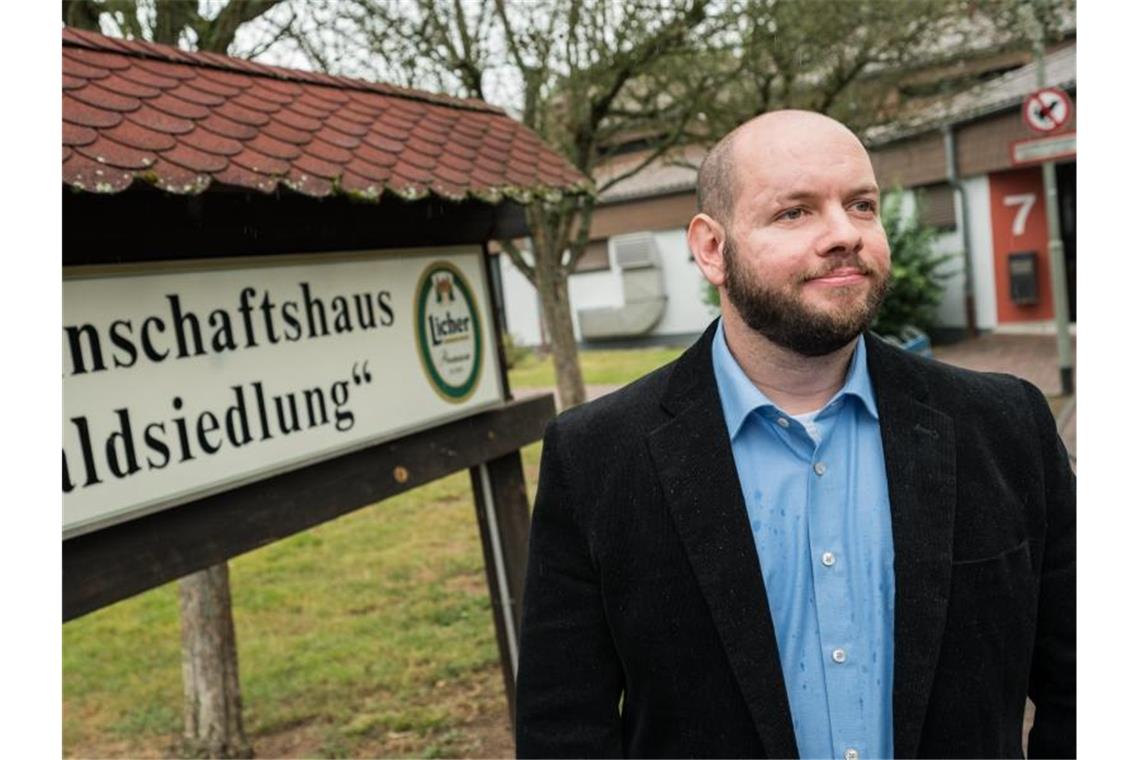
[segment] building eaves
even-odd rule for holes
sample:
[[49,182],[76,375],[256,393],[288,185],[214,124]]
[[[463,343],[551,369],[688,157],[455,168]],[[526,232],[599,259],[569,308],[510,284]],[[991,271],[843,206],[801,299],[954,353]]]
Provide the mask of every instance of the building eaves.
[[[617,182],[599,193],[598,198],[601,204],[618,203],[630,200],[648,198],[692,190],[696,185],[697,168],[709,149],[705,146],[690,145],[677,150],[652,162],[636,173]],[[597,187],[604,187],[609,180],[620,176],[644,161],[649,152],[643,151],[618,156],[599,166],[595,173]]]
[[[1037,64],[1034,62],[939,102],[932,104],[909,116],[897,119],[891,123],[870,128],[864,132],[864,142],[872,149],[945,127],[974,120],[1019,106],[1028,95],[1037,89]],[[1060,48],[1045,56],[1045,86],[1060,88],[1072,92],[1076,87],[1076,44]]]

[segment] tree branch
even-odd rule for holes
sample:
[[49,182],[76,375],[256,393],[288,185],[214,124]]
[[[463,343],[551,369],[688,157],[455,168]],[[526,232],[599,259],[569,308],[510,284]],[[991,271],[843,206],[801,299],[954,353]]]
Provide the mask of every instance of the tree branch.
[[855,61],[846,71],[842,71],[842,63],[833,74],[832,81],[829,87],[823,92],[822,97],[817,107],[818,111],[825,113],[829,112],[836,99],[847,87],[865,68],[870,60],[858,54]]
[[615,176],[608,180],[598,187],[596,191],[599,195],[615,185],[639,173],[663,155],[670,149],[676,145],[677,140],[673,138],[662,143],[655,149],[643,160],[630,169]]
[[495,7],[506,39],[508,52],[514,60],[515,64],[525,77],[530,68],[523,60],[516,36],[508,18],[504,0],[495,0]]
[[290,15],[288,20],[278,26],[276,30],[266,37],[265,37],[246,54],[242,56],[248,60],[255,60],[291,33],[291,31],[297,21],[297,17],[295,9],[290,5],[289,10]]
[[[221,10],[215,18],[208,20],[201,17],[195,9],[192,24],[199,37],[198,46],[199,50],[226,54],[238,30],[241,25],[262,15],[285,0],[231,0]],[[167,3],[173,5],[189,5],[186,3]],[[159,5],[168,4],[158,0]]]
[[93,0],[62,0],[62,21],[66,26],[100,33],[100,16],[104,9]]
[[535,275],[534,267],[526,262],[514,241],[509,239],[497,240],[497,242],[508,256],[512,263],[524,276],[532,286],[537,286]]
[[592,100],[590,124],[594,128],[605,118],[614,100],[629,78],[640,72],[644,65],[653,60],[660,50],[684,36],[688,31],[704,20],[707,0],[695,0],[690,8],[682,17],[675,19],[653,35],[640,43],[624,57],[625,61],[617,67],[609,87]]
[[567,215],[577,219],[577,234],[575,239],[569,246],[571,254],[564,268],[567,275],[574,272],[580,259],[588,246],[593,213],[597,202],[595,196],[584,196],[581,201],[581,207],[576,212]]
[[177,46],[183,30],[189,29],[194,31],[198,37],[199,47],[203,36],[199,27],[204,21],[198,12],[197,6],[186,3],[168,3],[156,2],[154,6],[155,17],[154,26],[152,30],[152,40],[157,43]]
[[596,189],[596,194],[600,194],[611,187],[637,174],[680,143],[687,133],[685,129],[698,105],[690,99],[681,115],[675,122],[675,126],[671,133],[643,160],[630,169],[609,179]]

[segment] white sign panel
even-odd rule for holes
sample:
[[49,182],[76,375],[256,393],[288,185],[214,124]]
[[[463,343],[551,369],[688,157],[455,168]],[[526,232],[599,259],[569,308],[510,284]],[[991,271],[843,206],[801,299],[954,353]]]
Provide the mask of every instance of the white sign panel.
[[64,538],[435,425],[502,403],[496,343],[480,248],[467,246],[442,249],[198,262],[128,269],[104,268],[64,279],[62,344],[64,380],[63,449]]
[[1071,157],[1076,155],[1076,132],[1071,132],[1059,135],[1015,141],[1010,146],[1012,162],[1017,165],[1031,164]]

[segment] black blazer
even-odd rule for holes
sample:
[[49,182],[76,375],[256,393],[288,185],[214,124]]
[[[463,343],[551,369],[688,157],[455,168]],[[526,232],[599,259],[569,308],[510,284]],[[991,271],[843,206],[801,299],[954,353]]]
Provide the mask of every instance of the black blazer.
[[[560,415],[547,429],[530,541],[517,684],[517,749],[519,756],[796,757],[797,749],[766,595],[710,361],[714,324],[681,358],[614,393]],[[971,372],[910,355],[869,336],[868,363],[879,406],[895,552],[894,746],[897,757],[1019,757],[1026,694],[1038,710],[1029,745],[1030,756],[1075,757],[1075,479],[1046,401],[1033,385],[1009,376]]]

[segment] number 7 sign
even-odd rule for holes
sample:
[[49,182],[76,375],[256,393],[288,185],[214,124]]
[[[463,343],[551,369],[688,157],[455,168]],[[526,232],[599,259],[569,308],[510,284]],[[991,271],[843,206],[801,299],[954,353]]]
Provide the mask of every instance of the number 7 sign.
[[1003,205],[1007,207],[1015,206],[1019,206],[1012,223],[1012,235],[1016,237],[1021,236],[1025,234],[1027,220],[1031,210],[1035,203],[1037,197],[1035,193],[1004,195]]

